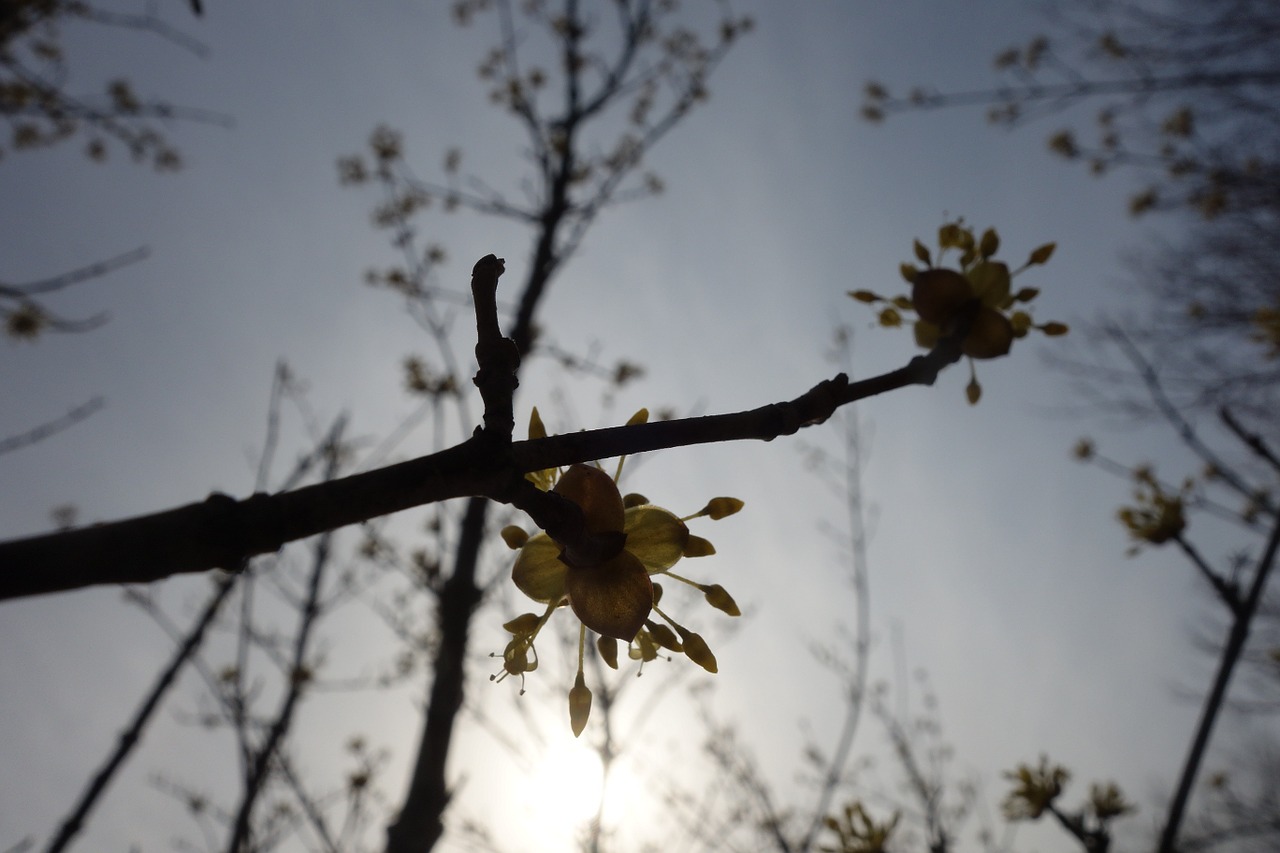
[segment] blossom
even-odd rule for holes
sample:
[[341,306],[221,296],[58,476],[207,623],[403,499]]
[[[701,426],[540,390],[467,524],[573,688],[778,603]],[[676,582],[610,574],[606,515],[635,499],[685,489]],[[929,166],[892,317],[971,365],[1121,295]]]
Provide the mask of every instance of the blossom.
[[[686,521],[703,516],[716,520],[738,512],[744,504],[735,498],[716,497],[696,514],[682,518],[636,494],[622,495],[616,482],[622,463],[613,477],[597,465],[574,464],[563,471],[552,469],[530,473],[527,478],[536,485],[574,503],[582,511],[584,537],[572,543],[559,542],[543,530],[531,535],[517,526],[502,530],[503,541],[518,552],[511,578],[521,592],[544,607],[542,614],[525,613],[503,626],[513,636],[503,653],[503,672],[495,680],[536,670],[535,637],[557,609],[566,605],[580,622],[578,676],[570,693],[570,715],[575,734],[580,734],[590,710],[590,693],[581,674],[587,629],[598,635],[596,648],[609,667],[617,668],[617,641],[628,643],[628,656],[643,662],[657,658],[660,648],[683,654],[712,673],[717,670],[716,659],[701,636],[679,624],[659,607],[663,587],[652,579],[661,575],[698,589],[710,605],[734,617],[741,614],[735,602],[720,584],[703,584],[670,572],[681,558],[714,555],[714,545],[689,531]],[[535,408],[530,423],[530,439],[547,435]],[[642,409],[629,423],[644,422],[648,412]]]
[[[945,338],[960,334],[960,352],[969,358],[971,378],[965,392],[971,405],[977,403],[981,395],[972,361],[997,358],[1009,353],[1015,340],[1026,336],[1033,328],[1048,336],[1061,336],[1069,330],[1065,324],[1053,322],[1036,325],[1025,307],[1040,294],[1037,288],[1012,289],[1012,279],[1026,268],[1047,263],[1056,246],[1048,242],[1032,252],[1023,266],[1011,271],[1008,265],[995,259],[1001,241],[995,229],[988,229],[976,238],[973,231],[958,220],[944,224],[938,231],[938,256],[917,239],[912,246],[915,259],[926,266],[922,269],[914,263],[901,263],[900,274],[911,286],[911,295],[887,298],[869,290],[850,291],[850,297],[868,304],[883,304],[878,313],[878,324],[890,328],[904,325],[902,312],[914,310],[918,318],[912,326],[916,344],[930,350]],[[941,266],[943,256],[952,249],[959,251],[958,269]]]
[[1022,763],[1013,771],[1007,772],[1003,775],[1015,784],[1002,803],[1002,810],[1009,821],[1034,820],[1053,807],[1054,802],[1061,794],[1071,775],[1064,766],[1050,764],[1047,756],[1041,756],[1038,767]]
[[1153,471],[1148,466],[1140,466],[1132,472],[1135,485],[1133,506],[1123,506],[1117,512],[1117,517],[1135,542],[1127,552],[1131,556],[1137,554],[1141,544],[1160,545],[1180,537],[1187,525],[1185,511],[1186,503],[1193,496],[1194,482],[1188,477],[1177,492],[1168,491],[1156,478]]

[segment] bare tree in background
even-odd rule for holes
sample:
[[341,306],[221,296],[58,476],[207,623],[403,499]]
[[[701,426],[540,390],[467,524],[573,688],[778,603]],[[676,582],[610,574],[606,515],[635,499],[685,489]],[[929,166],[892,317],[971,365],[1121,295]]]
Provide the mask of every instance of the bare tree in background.
[[[1263,602],[1280,530],[1274,497],[1280,486],[1275,450],[1280,369],[1280,261],[1275,242],[1280,212],[1280,8],[1266,0],[1139,2],[1128,0],[1094,0],[1049,6],[1050,33],[998,54],[994,65],[1005,81],[988,89],[950,92],[921,87],[896,96],[880,82],[866,85],[862,115],[873,122],[901,112],[965,106],[984,106],[992,123],[1012,128],[1093,111],[1093,128],[1068,127],[1051,133],[1049,149],[1099,175],[1126,173],[1137,182],[1128,208],[1135,217],[1164,212],[1172,218],[1172,237],[1138,256],[1129,270],[1151,301],[1138,319],[1100,321],[1093,332],[1119,360],[1074,365],[1105,401],[1120,405],[1170,426],[1203,470],[1180,481],[1161,480],[1150,465],[1124,465],[1098,456],[1086,441],[1077,454],[1133,481],[1136,501],[1119,512],[1137,547],[1168,545],[1179,549],[1228,613],[1228,624],[1217,673],[1164,821],[1159,850],[1175,851],[1193,785],[1237,663],[1255,661],[1253,671],[1274,684],[1274,640],[1247,646]],[[1065,768],[1044,762],[1018,768],[1006,811],[1025,820],[1051,814],[1089,850],[1106,849],[1111,840],[1106,824],[1128,808],[1120,794],[1096,787],[1086,808],[1071,816],[1054,811],[1068,775]],[[1265,814],[1268,793],[1255,798],[1260,810],[1249,812],[1249,799],[1214,775],[1206,803],[1221,808],[1221,843],[1244,837],[1275,844]],[[1219,561],[1204,556],[1186,531],[1191,516],[1228,518],[1244,528],[1238,551]]]
[[[644,155],[707,97],[708,77],[751,21],[735,19],[726,5],[709,41],[674,17],[675,4],[621,1],[606,11],[567,0],[563,4],[494,2],[455,3],[454,15],[461,26],[486,13],[496,18],[501,40],[480,65],[480,77],[491,84],[490,100],[510,113],[525,133],[533,174],[526,200],[517,201],[475,179],[462,179],[462,152],[447,153],[442,181],[420,181],[405,165],[397,133],[380,128],[371,139],[371,158],[350,158],[339,163],[343,179],[353,184],[373,179],[385,190],[386,200],[375,213],[375,222],[391,229],[405,262],[373,277],[405,294],[435,340],[445,365],[443,382],[458,382],[457,363],[448,352],[447,331],[437,306],[430,276],[442,257],[440,248],[420,246],[411,223],[414,214],[433,202],[529,224],[534,232],[525,281],[519,288],[508,335],[521,353],[535,352],[537,306],[600,213],[611,203],[660,192],[660,178],[640,172]],[[479,570],[490,505],[486,499],[472,499],[458,524],[450,567],[436,583],[437,642],[418,758],[398,817],[388,829],[387,853],[430,850],[444,831],[443,816],[451,795],[445,767],[457,716],[462,706],[471,616],[483,597]],[[545,56],[523,56],[527,39],[538,39],[547,49]],[[417,362],[409,362],[410,384],[418,381]]]
[[[1125,330],[1161,368],[1166,389],[1180,407],[1212,411],[1225,404],[1273,436],[1280,347],[1280,269],[1274,236],[1280,223],[1280,14],[1269,0],[1143,2],[1139,0],[1090,0],[1049,4],[1048,33],[1000,53],[993,62],[1003,81],[985,90],[945,91],[922,85],[897,95],[883,83],[868,83],[864,95],[863,116],[878,122],[901,112],[960,107],[985,107],[993,124],[1009,128],[1071,120],[1048,136],[1048,149],[1097,176],[1124,175],[1136,186],[1128,204],[1132,215],[1170,214],[1173,237],[1140,253],[1130,273],[1151,304],[1144,316],[1124,319]],[[1155,414],[1139,380],[1123,401],[1148,414]]]
[[[533,174],[519,199],[466,175],[464,153],[446,152],[440,178],[428,181],[410,170],[400,134],[384,126],[373,131],[369,152],[339,161],[342,182],[374,185],[383,195],[373,221],[388,229],[399,260],[367,278],[400,294],[436,349],[432,359],[412,355],[404,363],[406,387],[423,398],[422,418],[434,427],[457,420],[457,433],[435,429],[438,453],[272,495],[260,493],[240,502],[225,495],[139,519],[0,544],[5,597],[104,583],[139,582],[217,567],[236,569],[244,578],[234,644],[266,658],[283,682],[275,704],[262,698],[241,662],[214,669],[188,651],[221,599],[210,599],[157,687],[188,658],[205,669],[215,719],[234,734],[240,769],[236,805],[224,808],[178,781],[169,785],[208,831],[206,846],[237,851],[273,849],[297,831],[323,850],[349,847],[321,798],[299,783],[292,743],[299,704],[320,683],[313,641],[333,553],[328,534],[338,527],[366,522],[362,557],[398,571],[404,605],[386,607],[387,620],[430,673],[422,737],[407,792],[387,833],[386,850],[425,850],[440,842],[452,791],[446,764],[467,682],[472,617],[492,576],[484,571],[483,543],[493,535],[491,501],[524,511],[570,555],[603,552],[601,531],[587,528],[584,507],[554,492],[541,491],[526,475],[590,460],[713,441],[771,438],[821,423],[854,400],[915,384],[931,384],[939,370],[960,359],[1003,356],[1016,335],[1009,313],[1023,292],[987,306],[961,272],[932,267],[954,290],[932,312],[936,333],[920,355],[898,370],[855,383],[843,372],[791,399],[728,415],[678,419],[513,441],[512,400],[521,355],[558,355],[537,336],[537,306],[601,212],[613,202],[658,192],[661,180],[640,171],[644,154],[706,97],[707,77],[750,23],[726,13],[708,22],[709,37],[678,24],[674,2],[617,2],[606,12],[568,0],[560,5],[476,1],[456,4],[454,14],[463,25],[484,14],[496,19],[500,42],[479,68],[495,103],[510,113],[524,131]],[[507,218],[530,226],[533,236],[526,276],[512,306],[498,305],[497,284],[505,264],[491,254],[475,264],[470,297],[440,284],[445,250],[419,238],[416,216],[431,205]],[[797,825],[802,849],[819,849],[821,832],[846,829],[823,811],[836,798],[866,695],[864,618],[854,654],[863,660],[848,689],[849,715],[816,788],[818,806]],[[261,582],[248,559],[317,533],[322,536],[295,585],[292,577]],[[372,518],[423,505],[428,513],[425,544],[403,554]],[[931,776],[916,766],[917,795],[926,798],[921,825],[929,844],[946,846],[952,836]],[[247,603],[266,582],[294,609],[293,625],[281,630],[262,626]],[[992,259],[1000,240],[993,232],[949,246],[1008,285],[1009,269]],[[477,418],[463,389],[474,364],[457,353],[471,313],[475,309],[476,383],[484,406]],[[376,761],[363,743],[351,749],[361,763],[343,787],[349,803],[365,794]],[[848,833],[887,835],[888,827],[853,810]],[[685,654],[714,671],[714,659],[681,631]],[[402,435],[396,433],[361,462],[368,469],[380,464]],[[634,376],[637,367],[622,361],[608,372],[615,384]],[[570,716],[581,715],[583,685],[569,691]],[[523,675],[526,659],[504,659],[504,673]],[[723,588],[704,586],[707,602],[725,604]],[[1048,260],[1049,244],[1034,251],[1024,268]],[[778,817],[773,835],[782,844],[791,830]],[[907,296],[879,314],[885,326]],[[528,56],[539,45],[549,58],[542,65]],[[952,223],[942,232],[957,240],[962,230]],[[1033,327],[1060,335],[1061,323]],[[441,501],[469,497],[460,510]],[[335,474],[341,453],[325,455]],[[596,700],[607,707],[613,696],[603,689]],[[1032,326],[1020,308],[1021,335]]]
[[[114,146],[128,151],[133,161],[152,165],[157,171],[172,172],[181,166],[180,154],[160,130],[160,123],[177,120],[228,125],[226,116],[139,96],[128,78],[118,77],[107,82],[100,93],[74,93],[67,86],[71,63],[63,28],[79,26],[120,29],[159,38],[201,58],[207,52],[201,43],[170,24],[152,9],[134,14],[110,10],[79,0],[10,0],[0,7],[0,119],[9,132],[8,140],[0,140],[0,168],[14,168],[14,156],[83,138],[85,155],[91,162],[105,162]],[[107,275],[147,257],[146,247],[36,281],[12,282],[0,276],[0,321],[8,338],[33,341],[45,332],[80,332],[94,329],[107,319],[103,312],[84,318],[65,318],[49,304],[52,294]],[[36,425],[17,434],[0,439],[0,453],[10,452],[44,439],[87,418],[105,404],[100,396],[70,408],[66,415]]]

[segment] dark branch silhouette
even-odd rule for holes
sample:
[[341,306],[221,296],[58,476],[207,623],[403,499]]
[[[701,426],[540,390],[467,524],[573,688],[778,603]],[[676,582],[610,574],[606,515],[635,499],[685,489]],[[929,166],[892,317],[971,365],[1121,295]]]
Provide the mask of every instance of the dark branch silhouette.
[[[372,471],[273,495],[259,493],[242,500],[218,493],[199,503],[123,521],[0,543],[0,598],[11,598],[109,583],[147,583],[175,575],[238,565],[245,558],[279,550],[283,544],[406,509],[456,497],[480,496],[528,510],[539,523],[566,524],[566,519],[547,519],[572,510],[562,501],[552,506],[529,504],[524,473],[604,458],[706,443],[752,439],[769,440],[824,421],[841,405],[907,386],[932,384],[940,370],[961,357],[955,335],[896,371],[852,383],[844,373],[823,381],[795,399],[735,413],[600,429],[500,445],[486,428],[468,440],[445,451]],[[499,423],[509,423],[509,411],[498,415]],[[488,368],[482,363],[477,383]],[[486,405],[486,423],[494,416]]]

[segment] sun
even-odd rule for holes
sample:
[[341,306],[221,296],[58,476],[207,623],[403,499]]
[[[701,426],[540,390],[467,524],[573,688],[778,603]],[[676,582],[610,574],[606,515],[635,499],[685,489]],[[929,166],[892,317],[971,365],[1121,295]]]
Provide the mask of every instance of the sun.
[[528,801],[538,828],[538,836],[547,842],[546,849],[571,849],[571,843],[583,826],[597,817],[604,792],[604,774],[600,757],[587,743],[574,738],[567,732],[553,740],[533,771],[528,787]]

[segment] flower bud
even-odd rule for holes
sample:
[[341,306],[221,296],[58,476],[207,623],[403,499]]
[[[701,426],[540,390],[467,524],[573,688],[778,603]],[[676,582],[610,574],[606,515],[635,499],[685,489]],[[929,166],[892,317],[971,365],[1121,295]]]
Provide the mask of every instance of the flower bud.
[[519,550],[527,541],[529,537],[527,532],[521,528],[513,525],[509,526],[503,528],[500,534],[507,546],[513,550]]
[[683,651],[683,647],[675,632],[665,625],[657,624],[651,621],[646,621],[646,627],[648,628],[650,635],[657,644],[674,652],[679,652]]
[[514,618],[503,625],[503,629],[516,636],[527,636],[533,633],[537,627],[539,622],[539,618],[536,613],[528,612]]
[[715,657],[701,636],[694,632],[683,632],[683,646],[684,652],[689,658],[709,672],[714,673],[718,672],[717,662]]
[[704,592],[706,600],[712,606],[734,617],[740,616],[741,612],[731,595],[720,584],[700,585],[699,589]]
[[596,642],[597,648],[602,658],[607,665],[616,670],[618,667],[617,659],[618,649],[618,642],[615,638],[601,635],[597,638]]
[[705,514],[713,520],[718,520],[738,512],[743,508],[744,502],[738,499],[729,497],[717,497],[708,502],[701,514]]
[[703,538],[691,534],[685,544],[682,552],[684,557],[695,557],[708,556],[715,553],[715,549],[711,542]]
[[574,686],[569,693],[569,709],[571,726],[575,737],[581,736],[589,717],[592,700],[591,691],[585,686],[583,673],[580,669],[577,675]]

